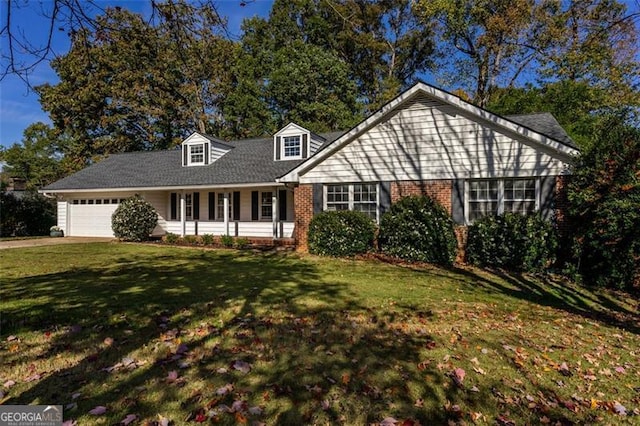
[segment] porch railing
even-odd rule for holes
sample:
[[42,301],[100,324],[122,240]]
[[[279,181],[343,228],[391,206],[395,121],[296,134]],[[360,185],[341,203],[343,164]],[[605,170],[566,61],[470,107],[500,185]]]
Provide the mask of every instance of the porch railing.
[[[280,221],[276,223],[277,232],[274,236],[274,222],[236,221],[230,221],[228,224],[228,234],[233,236],[244,237],[279,238],[293,238],[294,222]],[[201,235],[205,234],[222,235],[227,234],[224,222],[204,221],[185,221],[185,235]],[[165,229],[166,233],[182,234],[182,223],[179,221],[167,221]]]

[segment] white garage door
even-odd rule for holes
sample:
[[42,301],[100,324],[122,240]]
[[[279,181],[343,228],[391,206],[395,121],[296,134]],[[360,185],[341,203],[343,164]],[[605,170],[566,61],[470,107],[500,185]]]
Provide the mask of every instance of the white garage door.
[[118,208],[118,204],[69,204],[69,221],[67,234],[70,236],[85,236],[108,237],[113,237],[113,232],[111,226],[111,217],[114,211]]

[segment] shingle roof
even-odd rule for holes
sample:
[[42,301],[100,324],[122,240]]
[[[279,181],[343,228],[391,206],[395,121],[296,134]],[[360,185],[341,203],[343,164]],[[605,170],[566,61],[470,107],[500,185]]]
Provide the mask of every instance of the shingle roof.
[[[210,165],[204,166],[181,167],[181,150],[136,152],[115,154],[80,171],[42,188],[43,191],[69,190],[74,189],[84,190],[93,189],[158,187],[222,185],[275,182],[276,179],[300,164],[304,160],[273,161],[273,138],[265,138],[225,142],[225,144],[234,147]],[[345,132],[321,133],[327,145]]]
[[[233,147],[227,153],[210,165],[204,166],[181,167],[181,150],[138,152],[115,154],[76,173],[44,187],[42,191],[102,189],[223,185],[261,183],[271,183],[300,164],[305,160],[273,161],[273,138],[250,139],[227,142],[205,135],[211,141]],[[575,144],[551,114],[547,113],[504,116],[509,120],[575,148]],[[344,131],[319,134],[325,141],[320,149],[342,136]]]
[[553,115],[549,113],[536,113],[532,114],[510,115],[503,117],[509,120],[549,137],[573,148],[578,148],[574,142],[560,125]]

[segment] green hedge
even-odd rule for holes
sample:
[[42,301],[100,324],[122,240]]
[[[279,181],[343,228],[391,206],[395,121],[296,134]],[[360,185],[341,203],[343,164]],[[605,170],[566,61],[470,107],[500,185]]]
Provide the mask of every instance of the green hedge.
[[313,218],[309,226],[308,241],[310,253],[315,254],[333,256],[351,256],[369,251],[373,248],[376,227],[374,222],[365,214],[361,212],[344,210],[320,213]]
[[498,216],[487,216],[477,221],[469,227],[466,250],[466,257],[468,262],[479,266],[499,267],[511,270],[532,272],[546,269],[553,263],[558,244],[556,233],[551,223],[541,218],[538,214],[524,215],[513,213],[508,213]]
[[450,215],[440,204],[425,195],[421,197],[413,196],[403,198],[391,206],[390,210],[382,216],[379,235],[379,245],[382,252],[389,255],[411,261],[417,261],[448,265],[453,264],[456,256],[457,242],[454,230],[454,225]]
[[121,202],[112,216],[112,229],[116,237],[125,241],[144,241],[148,239],[151,233],[157,224],[158,216],[154,207],[148,202],[139,196],[134,196]]

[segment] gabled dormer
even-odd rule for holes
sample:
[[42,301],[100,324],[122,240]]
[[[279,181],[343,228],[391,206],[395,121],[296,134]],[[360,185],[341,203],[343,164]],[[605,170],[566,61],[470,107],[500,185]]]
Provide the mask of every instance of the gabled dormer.
[[182,167],[201,166],[208,165],[212,163],[229,151],[233,147],[216,138],[196,132],[187,137],[181,144],[182,156]]
[[325,139],[294,123],[290,123],[274,135],[274,160],[278,161],[283,160],[295,160],[306,159],[312,156],[323,143]]

